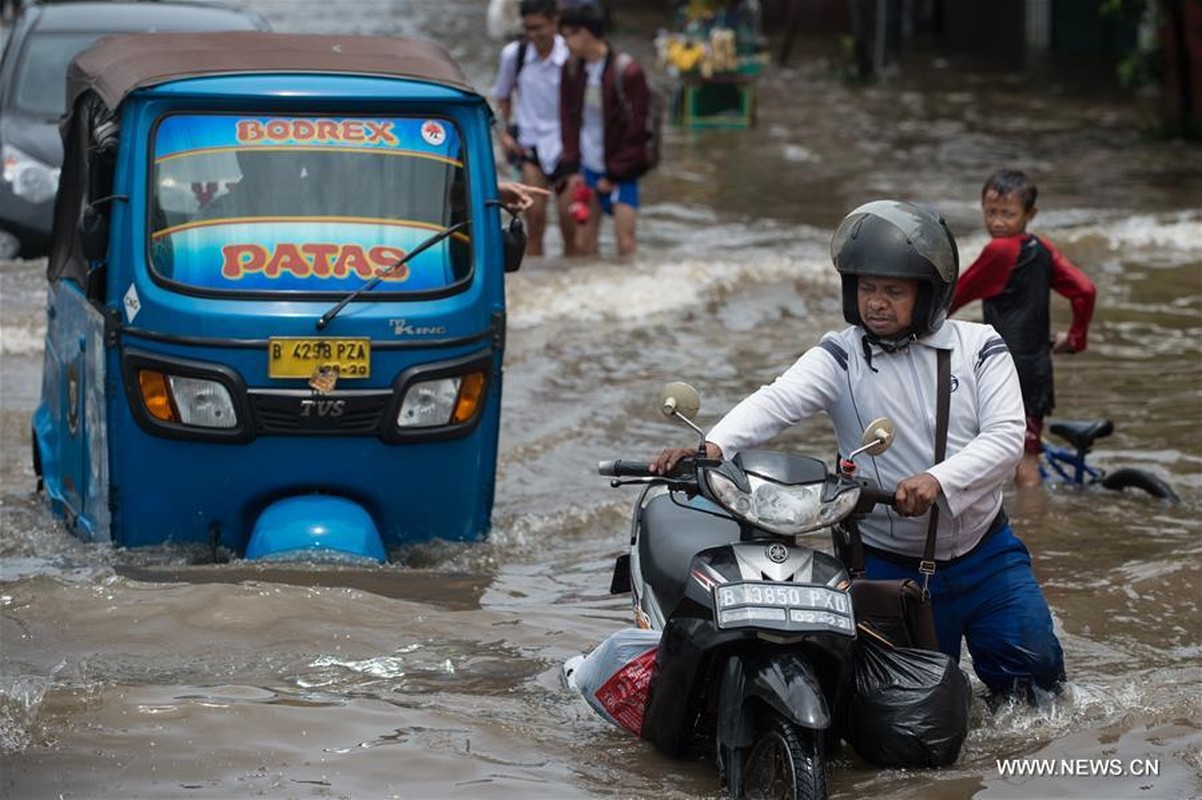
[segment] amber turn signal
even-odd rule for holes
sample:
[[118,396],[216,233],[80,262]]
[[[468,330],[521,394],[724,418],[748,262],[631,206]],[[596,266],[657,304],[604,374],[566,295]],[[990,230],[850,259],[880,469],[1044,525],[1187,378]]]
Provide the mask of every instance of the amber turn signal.
[[451,423],[461,423],[469,421],[476,413],[481,403],[485,380],[484,372],[474,372],[463,376],[461,385]]
[[162,373],[149,370],[139,370],[138,375],[138,383],[144,405],[151,416],[159,420],[167,422],[178,422],[179,418],[174,407],[167,384],[167,377]]

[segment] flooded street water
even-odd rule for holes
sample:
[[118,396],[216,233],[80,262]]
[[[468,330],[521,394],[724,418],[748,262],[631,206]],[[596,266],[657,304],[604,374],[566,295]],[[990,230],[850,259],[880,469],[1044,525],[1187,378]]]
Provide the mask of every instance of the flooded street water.
[[[1170,482],[1183,500],[1173,507],[1141,496],[1055,487],[1006,497],[1014,527],[1031,549],[1064,646],[1071,686],[1050,708],[989,711],[976,699],[969,739],[956,765],[935,772],[872,769],[844,747],[833,759],[829,788],[834,798],[1202,797],[1202,439],[1202,149],[1147,136],[1148,104],[1050,67],[1031,77],[925,57],[887,84],[859,90],[835,81],[816,51],[795,48],[792,69],[770,71],[759,84],[759,127],[747,132],[668,130],[662,167],[644,182],[639,257],[631,263],[533,260],[507,279],[510,318],[496,504],[489,542],[414,546],[383,567],[213,565],[180,548],[123,551],[70,538],[35,495],[28,425],[40,391],[45,261],[0,262],[0,794],[14,798],[713,797],[719,789],[711,763],[672,761],[602,720],[560,684],[560,665],[631,622],[628,599],[608,595],[611,565],[626,543],[633,490],[614,490],[594,472],[600,458],[646,458],[666,444],[691,444],[688,432],[665,422],[655,407],[662,382],[681,378],[701,388],[703,428],[830,330],[842,326],[828,243],[832,226],[854,205],[886,195],[932,203],[949,218],[967,265],[986,241],[977,209],[980,184],[999,165],[1028,168],[1040,182],[1040,213],[1034,226],[1093,278],[1099,295],[1087,353],[1057,359],[1057,418],[1111,418],[1116,428],[1093,455],[1102,467],[1139,466]],[[280,30],[415,35],[444,43],[480,91],[488,92],[498,46],[484,35],[485,2],[259,0],[250,3]],[[1121,759],[1125,775],[1002,777],[996,761],[1004,758]],[[775,444],[831,458],[835,443],[824,419],[785,433]],[[628,27],[618,40],[649,60],[651,44]],[[1067,305],[1057,301],[1053,317],[1066,325]]]

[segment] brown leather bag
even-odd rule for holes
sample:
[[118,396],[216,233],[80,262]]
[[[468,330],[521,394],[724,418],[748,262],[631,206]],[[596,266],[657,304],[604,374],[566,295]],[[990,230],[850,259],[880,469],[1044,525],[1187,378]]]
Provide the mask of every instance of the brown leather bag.
[[876,580],[857,578],[852,581],[849,589],[857,623],[867,627],[896,647],[909,647],[933,650],[939,649],[930,601],[924,599],[921,587],[912,579]]

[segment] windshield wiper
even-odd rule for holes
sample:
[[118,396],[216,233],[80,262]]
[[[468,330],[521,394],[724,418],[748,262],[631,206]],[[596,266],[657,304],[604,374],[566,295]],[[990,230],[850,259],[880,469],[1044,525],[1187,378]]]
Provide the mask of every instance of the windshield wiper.
[[322,330],[352,301],[360,294],[373,288],[412,258],[425,250],[442,241],[470,224],[470,220],[466,219],[433,235],[424,241],[384,271],[376,273],[371,279],[350,293],[327,311],[317,320],[316,325],[317,330]]

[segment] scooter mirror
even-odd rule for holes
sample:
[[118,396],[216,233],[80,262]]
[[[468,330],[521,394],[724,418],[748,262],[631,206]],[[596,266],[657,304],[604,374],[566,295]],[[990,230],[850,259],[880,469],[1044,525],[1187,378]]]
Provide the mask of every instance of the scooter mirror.
[[671,416],[678,414],[688,420],[694,419],[700,409],[700,396],[696,389],[687,383],[679,382],[672,382],[664,386],[661,396],[661,409],[665,416]]
[[896,431],[894,423],[889,418],[881,417],[873,420],[867,425],[860,442],[864,447],[860,452],[866,452],[873,456],[879,455],[887,450],[894,441]]

